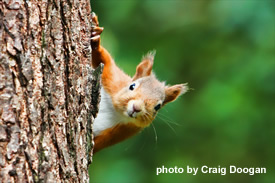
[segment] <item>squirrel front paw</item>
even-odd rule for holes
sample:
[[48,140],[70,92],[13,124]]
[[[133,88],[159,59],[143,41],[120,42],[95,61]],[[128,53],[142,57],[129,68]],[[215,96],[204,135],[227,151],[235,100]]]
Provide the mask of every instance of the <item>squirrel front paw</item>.
[[104,28],[103,27],[99,27],[99,24],[97,15],[93,12],[92,13],[92,26],[91,41],[92,49],[97,49],[99,47],[100,43],[100,35],[102,32]]

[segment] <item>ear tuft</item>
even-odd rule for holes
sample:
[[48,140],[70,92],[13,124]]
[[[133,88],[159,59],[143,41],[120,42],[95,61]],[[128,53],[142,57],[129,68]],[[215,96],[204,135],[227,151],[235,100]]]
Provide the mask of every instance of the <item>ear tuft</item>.
[[180,95],[184,94],[189,90],[188,83],[179,84],[181,85],[181,91]]
[[154,58],[156,54],[156,50],[151,50],[153,51],[149,51],[146,55],[143,56],[142,61],[146,60],[150,60],[152,63],[154,60]]
[[135,76],[134,74],[133,81],[134,81],[142,77],[149,76],[151,75],[152,71],[153,64],[154,58],[156,51],[150,51],[152,52],[148,52],[142,59],[141,63],[137,66]]
[[179,84],[171,86],[170,87],[166,86],[165,91],[165,99],[163,103],[163,105],[164,105],[175,100],[181,95],[187,92],[188,91],[188,87],[186,82],[185,84]]

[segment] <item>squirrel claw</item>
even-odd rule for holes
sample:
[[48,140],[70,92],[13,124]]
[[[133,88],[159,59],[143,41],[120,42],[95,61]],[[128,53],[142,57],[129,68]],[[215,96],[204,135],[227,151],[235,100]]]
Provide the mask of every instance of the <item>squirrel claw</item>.
[[92,30],[92,36],[100,35],[104,29],[103,27],[93,27]]
[[98,19],[97,15],[93,12],[91,13],[92,21],[93,25],[98,26],[99,25],[98,20]]
[[91,15],[92,19],[92,29],[91,36],[92,48],[97,49],[99,47],[100,43],[100,35],[102,32],[104,28],[103,27],[99,27],[99,24],[97,15],[96,15],[93,11]]
[[99,41],[100,37],[100,35],[95,35],[97,36],[93,36],[91,39],[92,42],[96,42]]

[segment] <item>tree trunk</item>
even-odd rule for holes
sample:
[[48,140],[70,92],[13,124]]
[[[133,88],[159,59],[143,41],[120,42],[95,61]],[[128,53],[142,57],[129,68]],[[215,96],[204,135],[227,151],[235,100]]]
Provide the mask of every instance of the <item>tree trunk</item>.
[[51,1],[41,0],[1,0],[0,5],[0,182],[89,182],[88,166],[91,162],[92,154],[92,123],[98,109],[99,83],[101,68],[95,71],[91,68],[92,54],[90,45],[91,29],[91,10],[89,0],[55,0]]

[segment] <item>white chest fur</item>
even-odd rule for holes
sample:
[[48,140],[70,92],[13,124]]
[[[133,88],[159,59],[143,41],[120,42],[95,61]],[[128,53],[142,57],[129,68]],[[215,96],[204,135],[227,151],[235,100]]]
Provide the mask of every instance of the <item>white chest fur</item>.
[[109,128],[111,128],[115,126],[120,123],[123,123],[129,121],[129,118],[120,113],[115,110],[113,105],[112,100],[108,93],[105,91],[103,87],[101,89],[101,100],[99,106],[99,111],[97,117],[94,121],[93,126],[93,130],[94,136],[98,136],[101,132]]

